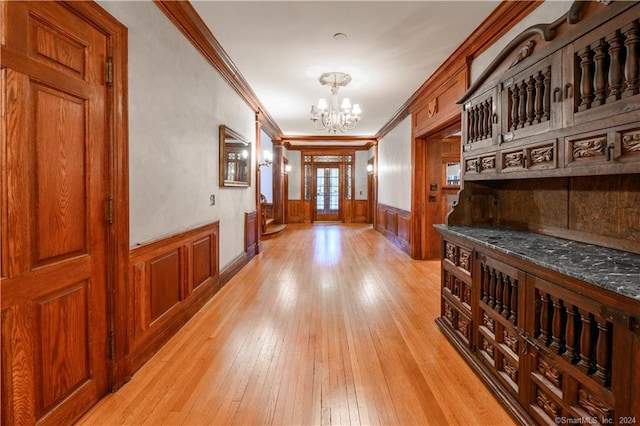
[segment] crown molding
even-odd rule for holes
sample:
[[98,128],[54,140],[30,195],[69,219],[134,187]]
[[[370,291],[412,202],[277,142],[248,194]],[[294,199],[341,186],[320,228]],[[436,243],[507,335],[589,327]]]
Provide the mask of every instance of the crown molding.
[[376,136],[353,136],[339,135],[335,136],[329,135],[297,135],[293,136],[283,136],[282,139],[283,141],[296,142],[302,141],[307,142],[314,141],[312,142],[321,141],[356,142],[367,142],[376,140]]
[[272,139],[281,139],[282,131],[263,105],[233,62],[193,7],[189,1],[177,1],[153,0],[156,5],[220,74],[256,114],[262,126],[262,130]]
[[472,61],[505,34],[526,16],[544,2],[542,0],[526,1],[512,1],[504,0],[494,10],[436,70],[396,112],[384,126],[375,134],[375,138],[380,140],[408,116],[421,98],[432,93],[463,69],[469,66]]

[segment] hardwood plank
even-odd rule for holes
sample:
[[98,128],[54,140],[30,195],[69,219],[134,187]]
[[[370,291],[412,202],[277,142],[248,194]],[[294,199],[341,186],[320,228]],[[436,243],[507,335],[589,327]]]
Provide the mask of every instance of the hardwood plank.
[[100,401],[79,423],[88,425],[107,424],[468,424],[513,424],[513,420],[442,335],[433,321],[439,314],[440,262],[414,261],[368,225],[324,225],[290,224],[280,237],[264,241],[264,250],[239,271],[123,388]]

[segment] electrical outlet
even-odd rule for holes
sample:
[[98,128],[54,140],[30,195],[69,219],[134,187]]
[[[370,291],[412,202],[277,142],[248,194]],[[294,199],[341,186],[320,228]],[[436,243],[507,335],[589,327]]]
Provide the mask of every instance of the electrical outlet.
[[215,195],[216,194],[211,194],[210,197],[210,206],[214,206],[216,202]]

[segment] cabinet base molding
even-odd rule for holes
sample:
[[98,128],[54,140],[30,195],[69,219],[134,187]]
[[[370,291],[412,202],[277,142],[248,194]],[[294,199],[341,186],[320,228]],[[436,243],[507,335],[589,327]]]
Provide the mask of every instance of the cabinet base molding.
[[476,356],[473,355],[468,347],[462,344],[455,335],[454,332],[442,317],[438,317],[434,321],[441,331],[480,378],[491,392],[501,403],[513,418],[521,425],[530,425],[536,423],[511,395],[495,378]]

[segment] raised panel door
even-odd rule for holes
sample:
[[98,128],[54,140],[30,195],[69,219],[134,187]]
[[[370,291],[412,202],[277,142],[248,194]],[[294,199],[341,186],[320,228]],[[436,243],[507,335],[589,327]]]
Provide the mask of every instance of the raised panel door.
[[107,392],[108,348],[106,257],[107,235],[106,200],[107,132],[105,71],[107,40],[105,35],[59,2],[7,2],[2,5],[7,18],[3,34],[1,82],[3,119],[2,215],[3,219],[2,287],[2,422],[8,424],[59,424],[71,422]]

